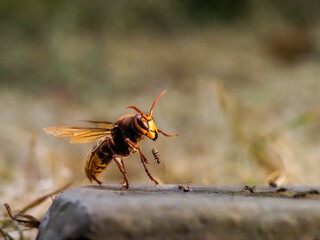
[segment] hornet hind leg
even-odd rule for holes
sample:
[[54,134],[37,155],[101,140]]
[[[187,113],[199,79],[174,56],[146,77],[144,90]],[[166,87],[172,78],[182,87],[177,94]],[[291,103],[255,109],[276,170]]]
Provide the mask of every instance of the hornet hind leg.
[[122,158],[118,157],[117,156],[115,153],[114,158],[113,158],[117,165],[124,178],[123,181],[121,189],[127,189],[125,190],[129,189],[129,184],[128,180],[126,176],[126,172],[124,164]]

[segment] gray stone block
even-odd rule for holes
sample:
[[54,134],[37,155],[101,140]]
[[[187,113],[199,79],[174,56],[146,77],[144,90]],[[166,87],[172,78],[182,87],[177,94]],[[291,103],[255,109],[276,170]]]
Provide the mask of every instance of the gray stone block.
[[88,239],[100,240],[115,239],[119,240],[124,239],[193,239],[241,239],[320,239],[320,202],[319,189],[304,187],[290,187],[280,190],[269,188],[257,188],[255,192],[241,191],[242,187],[208,187],[192,186],[191,192],[185,192],[176,185],[151,186],[145,185],[132,185],[128,191],[120,191],[118,185],[108,185],[98,186],[86,186],[67,190],[56,197],[41,223],[37,239],[41,240]]

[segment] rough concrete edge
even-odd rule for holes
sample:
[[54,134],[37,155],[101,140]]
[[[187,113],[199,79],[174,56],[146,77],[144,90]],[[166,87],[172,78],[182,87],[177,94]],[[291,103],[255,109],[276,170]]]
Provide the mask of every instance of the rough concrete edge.
[[[89,235],[91,231],[89,214],[87,212],[86,207],[81,204],[79,200],[71,201],[65,199],[63,193],[55,198],[52,204],[46,213],[40,225],[36,240],[48,240],[57,239],[61,240],[66,239],[76,239],[80,236],[84,236]],[[77,224],[65,226],[58,223],[63,222],[61,219],[68,215],[68,211],[72,213],[71,217],[73,221],[69,221]],[[61,229],[66,227],[70,230],[66,231],[58,231]],[[57,233],[64,233],[67,232],[67,234],[61,235],[57,235]],[[53,226],[56,228],[54,229],[50,228]],[[41,237],[44,235],[47,237],[45,238]]]
[[[47,212],[40,226],[37,238],[38,240],[49,239],[77,239],[80,235],[84,239],[90,239],[94,236],[91,224],[90,214],[85,203],[84,205],[79,198],[73,200],[66,198],[66,193],[62,193],[56,198]],[[69,234],[59,235],[53,233],[61,233],[57,227],[51,228],[48,226],[56,225],[66,215],[66,211],[75,214],[69,221],[76,223],[69,227]],[[108,185],[95,187],[96,186],[83,186],[78,188],[83,189],[99,189],[116,195],[121,194],[127,194],[131,192],[121,192],[117,186],[112,184],[113,185],[106,184]],[[162,191],[173,191],[175,194],[182,191],[175,185],[169,185],[156,188],[151,186],[147,186],[148,191],[145,193],[155,192],[162,193]],[[225,187],[209,187],[213,194],[218,191],[222,194],[239,193],[240,187],[231,187],[230,189]],[[203,186],[194,186],[195,192],[202,192],[201,190]],[[146,190],[145,186],[135,186],[132,190],[139,191],[141,187]],[[269,189],[262,188],[262,189],[274,192],[276,189]],[[77,191],[80,189],[76,188],[67,191]],[[40,237],[45,233],[46,238]],[[146,239],[150,239],[146,234]],[[319,230],[316,236],[320,234]],[[294,189],[298,190],[297,188],[293,187]],[[204,187],[204,188],[208,189],[208,187]],[[303,189],[299,189],[300,192]],[[248,195],[252,195],[249,192]],[[108,224],[110,226],[110,220]],[[228,189],[228,191],[224,190]],[[301,219],[303,223],[303,219]]]

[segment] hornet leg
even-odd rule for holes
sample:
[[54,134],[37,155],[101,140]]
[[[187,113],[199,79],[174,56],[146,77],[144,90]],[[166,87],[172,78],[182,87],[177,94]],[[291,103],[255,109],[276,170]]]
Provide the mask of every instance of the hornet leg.
[[[122,158],[120,158],[122,167],[123,167],[124,173],[126,176],[126,169]],[[126,181],[124,178],[122,184],[123,185],[127,184],[126,183]]]
[[122,157],[121,159],[121,163],[123,167],[124,171],[125,175],[126,174],[126,170]]
[[104,183],[99,180],[93,175],[90,176],[93,178],[94,182],[95,180],[100,186],[102,183]]
[[122,186],[121,189],[127,189],[125,190],[129,189],[129,184],[128,180],[126,176],[126,172],[123,164],[122,158],[118,158],[115,154],[113,158],[122,174],[124,179],[123,180]]
[[139,151],[141,161],[148,176],[157,186],[158,182],[158,181],[153,178],[148,170],[146,166],[146,163],[148,163],[148,161],[146,157],[142,151],[141,152],[141,147],[137,144],[133,142],[128,138],[125,139],[128,144],[133,147]]

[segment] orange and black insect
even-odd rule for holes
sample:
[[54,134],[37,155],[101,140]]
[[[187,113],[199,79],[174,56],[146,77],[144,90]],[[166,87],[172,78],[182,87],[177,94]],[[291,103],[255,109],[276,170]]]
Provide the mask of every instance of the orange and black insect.
[[129,183],[126,174],[123,158],[127,157],[132,153],[139,152],[141,161],[146,172],[150,179],[156,184],[159,184],[150,174],[146,166],[148,161],[138,144],[145,136],[155,141],[158,137],[158,133],[160,133],[167,137],[172,137],[177,136],[177,134],[169,135],[156,127],[152,114],[155,105],[159,99],[167,91],[165,90],[156,98],[151,107],[149,113],[143,114],[136,106],[129,106],[126,108],[133,108],[138,114],[124,116],[113,122],[87,121],[98,125],[98,128],[72,127],[66,126],[48,127],[43,129],[48,133],[58,137],[71,137],[71,143],[85,143],[100,140],[88,155],[84,166],[85,172],[91,182],[95,181],[99,184],[103,183],[97,179],[97,176],[114,160],[123,176],[123,187],[127,189],[129,188]]

